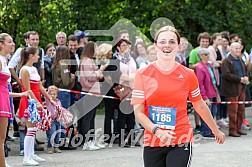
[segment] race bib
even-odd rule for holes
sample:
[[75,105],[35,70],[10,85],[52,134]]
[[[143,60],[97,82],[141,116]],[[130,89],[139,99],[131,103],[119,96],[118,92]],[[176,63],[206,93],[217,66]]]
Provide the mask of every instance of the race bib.
[[176,123],[176,112],[177,112],[176,108],[163,107],[159,106],[148,106],[149,115],[149,119],[155,124],[159,127],[161,128],[168,129],[175,129]]

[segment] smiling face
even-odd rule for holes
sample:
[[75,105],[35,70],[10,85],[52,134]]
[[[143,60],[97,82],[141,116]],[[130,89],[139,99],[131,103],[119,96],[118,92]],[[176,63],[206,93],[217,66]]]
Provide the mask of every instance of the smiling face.
[[222,38],[222,42],[221,43],[222,47],[226,49],[228,47],[229,43],[229,42],[226,38]]
[[121,46],[117,46],[118,52],[119,50],[120,55],[123,55],[121,56],[125,55],[125,52],[126,54],[129,50],[129,44],[124,41],[119,45]]
[[211,39],[205,38],[201,38],[199,43],[201,48],[207,48],[209,46],[210,40]]
[[75,41],[69,40],[68,45],[69,50],[73,53],[75,54],[77,50],[78,45],[78,41],[77,40]]
[[0,50],[4,50],[2,51],[6,53],[6,55],[7,55],[14,52],[15,50],[15,42],[14,44],[13,40],[11,36],[6,36],[3,41],[4,42],[0,42],[0,48],[1,48]]
[[159,34],[156,41],[155,46],[157,53],[157,58],[161,60],[167,61],[171,61],[171,60],[175,61],[175,57],[178,50],[178,37],[175,33],[175,32],[167,30],[160,33]]
[[30,34],[28,41],[29,45],[34,47],[38,47],[39,43],[39,35],[37,34]]

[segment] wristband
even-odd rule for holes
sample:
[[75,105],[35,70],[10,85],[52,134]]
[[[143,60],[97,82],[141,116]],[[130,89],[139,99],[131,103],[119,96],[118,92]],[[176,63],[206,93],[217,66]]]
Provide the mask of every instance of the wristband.
[[152,133],[155,134],[158,129],[161,129],[157,126],[154,126],[152,130]]

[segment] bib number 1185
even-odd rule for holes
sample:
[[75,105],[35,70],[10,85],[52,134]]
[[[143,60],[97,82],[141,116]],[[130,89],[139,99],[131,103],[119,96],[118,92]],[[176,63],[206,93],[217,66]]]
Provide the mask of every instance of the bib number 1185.
[[171,115],[170,114],[160,113],[152,113],[151,116],[152,116],[152,120],[156,120],[157,122],[161,121],[162,122],[171,122]]

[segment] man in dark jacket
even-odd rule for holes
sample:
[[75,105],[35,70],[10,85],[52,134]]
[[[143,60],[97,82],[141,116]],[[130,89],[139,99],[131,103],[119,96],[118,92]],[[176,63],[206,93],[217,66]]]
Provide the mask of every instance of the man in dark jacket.
[[[68,47],[70,51],[70,56],[71,62],[70,71],[71,73],[76,75],[76,71],[77,72],[79,71],[80,59],[79,55],[77,53],[78,42],[78,38],[74,35],[70,35],[68,38]],[[73,88],[72,89],[77,91],[81,91],[81,88],[78,77],[76,77],[75,84]],[[79,98],[76,99],[76,94],[74,93],[72,93],[71,98],[71,106],[74,102],[75,101],[79,100]]]
[[[223,61],[221,69],[222,71],[222,84],[221,91],[223,96],[226,96],[226,100],[229,101],[234,102],[241,101],[245,101],[245,88],[248,81],[246,66],[240,57],[241,53],[241,46],[239,43],[235,42],[231,44],[230,49],[230,53],[227,58]],[[227,110],[229,117],[229,136],[235,137],[239,137],[242,135],[246,135],[246,133],[242,131],[241,130],[242,123],[244,115],[245,108],[245,104],[233,104],[233,103],[227,105]]]

